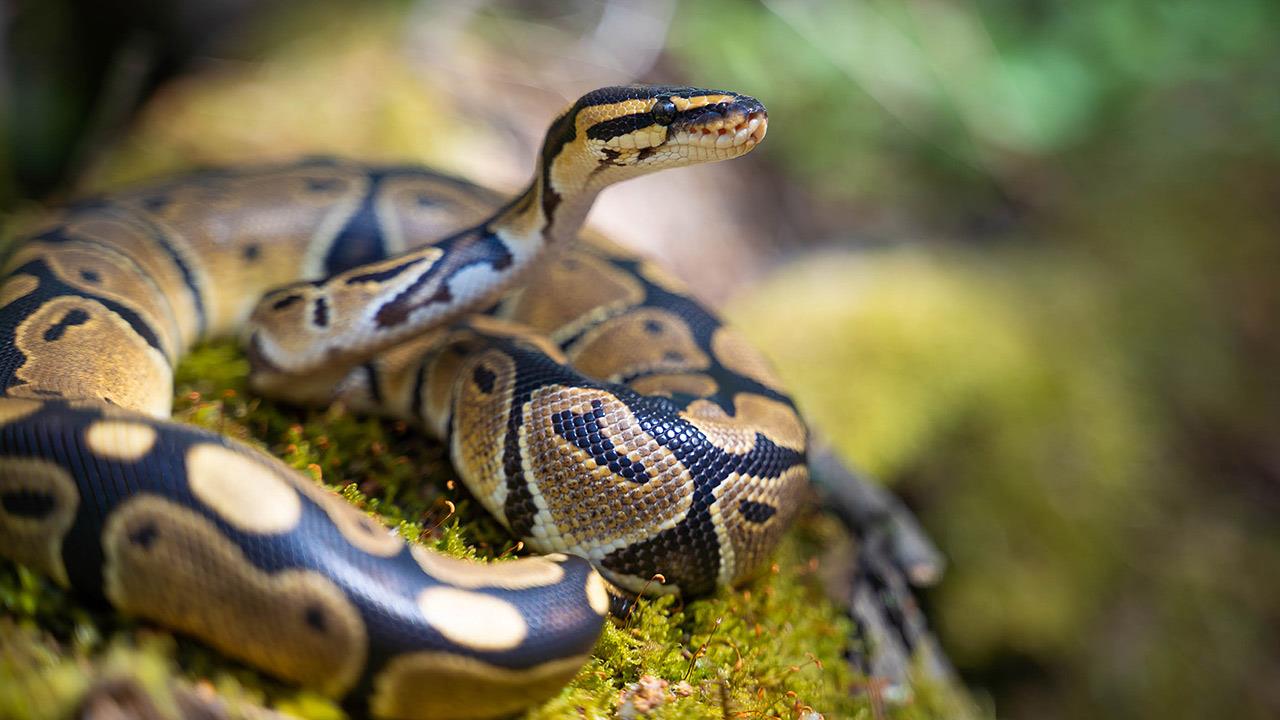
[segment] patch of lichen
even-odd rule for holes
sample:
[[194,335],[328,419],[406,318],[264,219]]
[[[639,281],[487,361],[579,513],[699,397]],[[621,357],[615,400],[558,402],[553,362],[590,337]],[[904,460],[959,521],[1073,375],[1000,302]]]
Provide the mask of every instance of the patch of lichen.
[[[529,713],[529,718],[611,717],[626,686],[647,674],[689,688],[649,715],[654,718],[797,717],[810,707],[830,718],[874,717],[873,710],[844,657],[853,636],[851,622],[824,597],[816,573],[819,550],[841,539],[832,521],[814,515],[787,537],[769,573],[742,588],[682,604],[671,598],[641,601],[627,618],[607,624],[591,661],[560,695]],[[196,351],[179,366],[176,379],[175,418],[238,438],[270,452],[398,528],[405,538],[456,556],[501,560],[516,555],[516,545],[455,480],[442,447],[403,423],[356,416],[342,408],[300,409],[272,404],[246,392],[247,363],[233,344],[215,344]],[[93,682],[121,670],[120,657],[146,659],[140,685],[164,698],[172,681],[179,678],[246,705],[259,703],[303,717],[324,720],[343,716],[336,703],[315,694],[281,684],[194,642],[115,614],[68,593],[18,565],[0,563],[0,610],[12,620],[0,628],[0,661],[1,714],[23,719],[62,717]],[[945,717],[923,688],[914,704],[891,710],[893,718]]]

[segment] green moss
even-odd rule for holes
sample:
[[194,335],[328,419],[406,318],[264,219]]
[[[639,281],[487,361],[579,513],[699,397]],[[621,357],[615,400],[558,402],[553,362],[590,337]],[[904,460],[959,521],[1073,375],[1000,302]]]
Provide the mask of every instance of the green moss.
[[[832,521],[814,515],[786,538],[770,573],[743,588],[681,605],[672,597],[641,601],[627,618],[607,624],[591,661],[560,695],[528,714],[528,718],[611,717],[626,686],[647,674],[688,686],[687,696],[671,695],[649,718],[795,717],[809,707],[831,718],[874,717],[867,699],[850,694],[860,683],[843,658],[852,633],[851,622],[824,598],[816,574],[819,550],[841,539]],[[515,556],[515,544],[455,480],[443,448],[403,423],[355,416],[340,406],[311,410],[277,406],[245,393],[246,362],[233,344],[216,344],[198,350],[180,365],[176,376],[175,417],[256,444],[396,526],[405,538],[456,556],[499,560]],[[85,602],[21,567],[4,562],[0,566],[0,607],[12,622],[0,627],[3,644],[18,649],[0,656],[0,716],[29,719],[63,717],[95,679],[111,675],[125,653],[146,677],[139,684],[166,699],[174,678],[205,684],[233,703],[264,704],[300,717],[328,720],[344,715],[331,700],[273,681],[190,640],[174,637]],[[892,711],[895,718],[941,717],[926,690],[915,704]],[[48,688],[47,699],[35,687]]]

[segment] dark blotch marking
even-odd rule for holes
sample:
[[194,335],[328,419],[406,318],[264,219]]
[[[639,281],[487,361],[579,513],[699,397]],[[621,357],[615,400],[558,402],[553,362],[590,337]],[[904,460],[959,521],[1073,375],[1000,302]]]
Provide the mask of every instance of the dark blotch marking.
[[[412,391],[412,411],[419,420],[425,421],[425,414],[423,411],[423,404],[427,373],[427,362],[423,361],[419,365],[415,373]],[[449,438],[445,438],[445,446],[449,447]]]
[[653,117],[650,113],[644,112],[621,116],[597,123],[587,129],[587,136],[592,139],[607,141],[612,138],[628,134],[655,124]]
[[378,372],[375,366],[371,361],[361,366],[365,374],[368,390],[371,398],[375,403],[380,405],[383,401],[382,391]]
[[640,149],[637,156],[637,163],[642,162],[659,151],[659,147],[648,147]]
[[299,295],[293,294],[276,301],[271,307],[273,311],[281,311],[294,304],[303,300],[303,296]]
[[149,522],[132,530],[128,535],[128,539],[134,544],[148,550],[159,536],[159,530],[153,522]]
[[663,356],[665,360],[673,362],[682,362],[685,358],[682,353],[675,351],[666,351]]
[[663,329],[662,323],[652,319],[646,321],[644,325],[645,331],[650,334],[656,335],[661,333]]
[[339,189],[345,184],[343,180],[332,178],[307,178],[305,182],[306,190],[310,192],[327,192]]
[[315,302],[313,312],[314,324],[318,327],[327,327],[329,322],[329,310],[327,300],[323,297],[318,297]]
[[547,222],[544,232],[550,234],[555,221],[555,215],[563,197],[553,188],[551,177],[554,161],[560,154],[565,146],[569,145],[576,139],[577,133],[575,121],[579,109],[586,106],[585,98],[553,122],[544,140],[541,159],[542,176],[539,181],[542,193],[543,215]]
[[19,490],[0,496],[0,504],[9,515],[33,519],[42,519],[48,517],[57,507],[56,498],[51,494],[29,489],[19,489]]
[[602,151],[605,156],[607,162],[613,165],[620,166],[625,163],[617,162],[622,155],[622,151],[606,148]]
[[90,269],[81,269],[79,273],[81,278],[87,282],[93,284],[100,284],[101,280],[101,276],[97,272]]
[[243,259],[248,262],[256,261],[260,256],[261,250],[260,246],[256,244],[250,244],[243,247],[241,253]]
[[304,615],[304,620],[309,627],[318,632],[323,633],[327,632],[327,619],[323,608],[315,605],[311,605],[306,608]]
[[634,461],[619,451],[610,439],[604,435],[601,423],[605,416],[603,401],[593,400],[591,413],[581,414],[568,410],[561,411],[552,416],[553,431],[577,447],[589,453],[598,464],[609,468],[611,472],[633,482],[642,483],[652,479],[642,461]]
[[167,195],[153,195],[143,199],[141,203],[145,210],[153,213],[161,211],[170,204],[171,200]]
[[670,125],[677,113],[677,107],[669,97],[658,97],[651,111],[654,120],[657,124],[665,126]]
[[677,586],[686,597],[708,594],[714,590],[719,568],[719,545],[707,507],[696,498],[695,505],[681,522],[649,539],[638,542],[610,553],[600,563],[605,569],[645,579],[661,572],[665,576],[669,585]]
[[384,174],[372,170],[368,176],[370,182],[360,204],[334,239],[324,260],[326,273],[331,276],[359,266],[385,259],[387,255],[382,229],[376,212],[376,202]]
[[62,338],[69,327],[85,324],[90,319],[90,315],[85,311],[78,309],[74,309],[65,314],[63,318],[46,330],[43,337],[46,342],[54,342]]
[[[408,322],[411,312],[434,304],[451,302],[454,298],[448,283],[451,278],[470,266],[486,264],[500,272],[512,266],[514,259],[509,249],[495,234],[481,228],[467,231],[441,241],[435,246],[444,252],[443,259],[432,264],[395,297],[381,306],[375,314],[375,320],[379,327],[393,327]],[[436,289],[426,298],[414,301],[414,296],[423,292],[433,280],[437,280]]]
[[744,500],[739,503],[739,512],[745,520],[754,523],[761,524],[767,521],[776,514],[777,509],[769,504],[748,500]]
[[418,194],[416,197],[416,202],[419,207],[435,207],[438,203],[437,201],[433,196],[428,193],[423,192]]
[[492,392],[494,388],[497,374],[482,365],[477,365],[473,372],[473,379],[477,386],[483,393],[488,394]]

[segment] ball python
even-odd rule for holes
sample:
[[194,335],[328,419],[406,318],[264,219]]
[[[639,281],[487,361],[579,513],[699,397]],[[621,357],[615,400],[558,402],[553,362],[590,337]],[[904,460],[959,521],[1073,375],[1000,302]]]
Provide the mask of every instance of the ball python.
[[[53,213],[15,245],[0,295],[0,553],[119,610],[189,635],[264,671],[342,699],[363,714],[387,718],[490,717],[511,713],[555,693],[588,659],[615,590],[701,594],[751,575],[794,515],[796,491],[806,482],[806,428],[762,357],[654,264],[581,230],[588,210],[604,186],[648,172],[742,156],[764,139],[768,115],[758,100],[737,93],[681,87],[626,86],[599,89],[580,98],[550,124],[529,186],[512,199],[427,169],[318,158],[272,166],[209,170],[80,201]],[[456,471],[484,507],[540,556],[492,564],[463,562],[405,542],[380,523],[273,457],[228,438],[170,420],[173,366],[194,343],[238,333],[244,340],[256,392],[306,405],[340,400],[356,410],[409,420],[447,444]]]

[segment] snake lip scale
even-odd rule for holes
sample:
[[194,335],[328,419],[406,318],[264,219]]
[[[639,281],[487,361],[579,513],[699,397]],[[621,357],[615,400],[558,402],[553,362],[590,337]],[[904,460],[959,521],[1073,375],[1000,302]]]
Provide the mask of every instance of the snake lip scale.
[[[429,169],[314,158],[278,165],[210,170],[130,188],[53,211],[17,243],[0,283],[0,553],[115,609],[189,635],[268,673],[343,700],[359,716],[412,719],[503,717],[555,694],[587,661],[613,599],[628,592],[703,594],[756,574],[789,523],[806,477],[807,430],[767,361],[657,265],[581,228],[596,195],[610,184],[659,170],[736,158],[764,139],[768,115],[759,100],[737,93],[677,86],[620,86],[590,91],[551,121],[529,185],[511,199]],[[408,421],[446,444],[459,476],[485,508],[539,556],[492,564],[456,560],[403,541],[375,520],[264,452],[169,418],[174,366],[193,343],[235,333],[246,339],[253,389],[281,401],[318,406],[339,400],[354,410]]]

